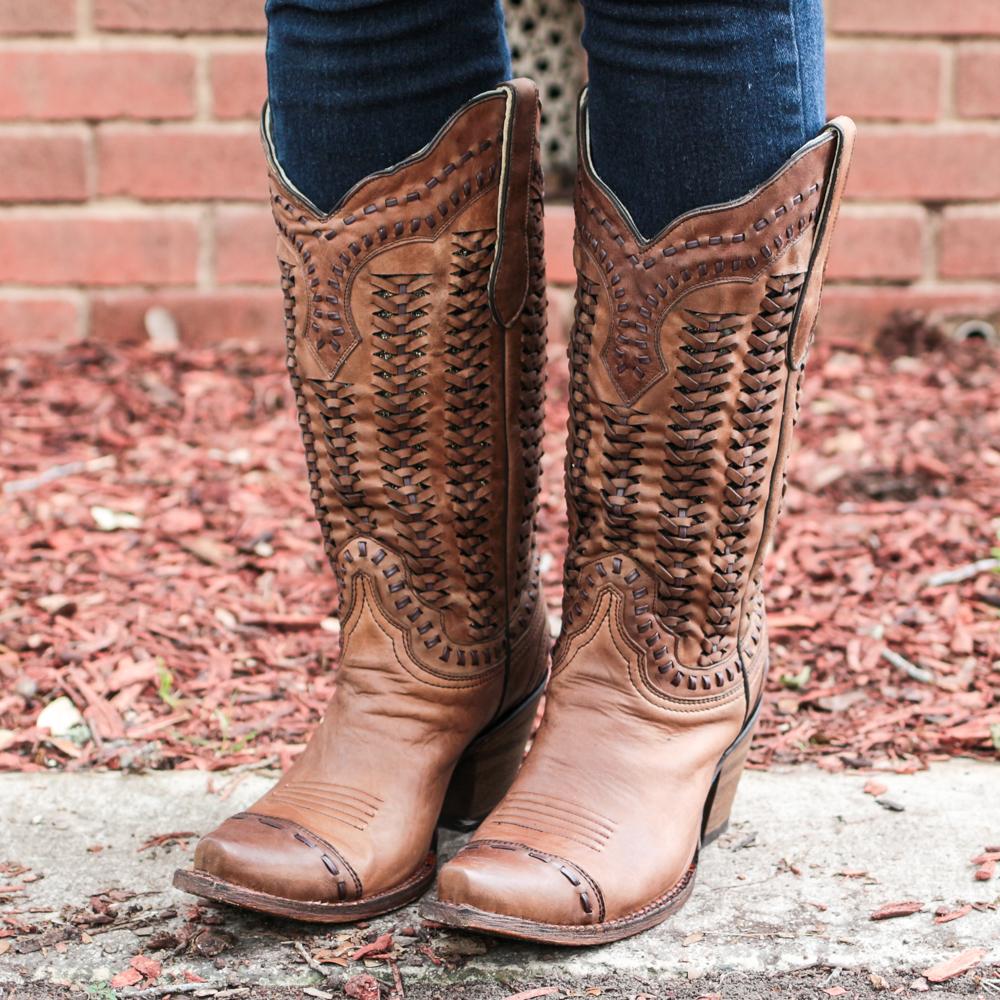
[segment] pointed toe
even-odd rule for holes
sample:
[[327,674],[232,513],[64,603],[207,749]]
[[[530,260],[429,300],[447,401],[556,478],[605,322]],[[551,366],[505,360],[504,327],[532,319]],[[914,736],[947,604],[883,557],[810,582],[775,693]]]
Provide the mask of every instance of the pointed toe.
[[600,889],[588,874],[570,861],[514,843],[480,841],[471,843],[441,869],[438,884],[438,900],[447,907],[469,908],[489,914],[517,918],[535,923],[571,927],[586,926],[603,920],[603,903]]
[[333,903],[358,898],[362,891],[359,879],[344,859],[330,846],[289,821],[253,814],[239,814],[228,819],[199,842],[195,851],[194,870],[234,887],[296,901]]

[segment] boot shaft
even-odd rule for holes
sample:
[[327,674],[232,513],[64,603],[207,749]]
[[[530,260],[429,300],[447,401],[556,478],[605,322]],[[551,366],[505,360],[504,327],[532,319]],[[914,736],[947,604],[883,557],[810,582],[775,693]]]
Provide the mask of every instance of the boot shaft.
[[427,147],[399,165],[361,181],[329,216],[320,215],[284,176],[269,144],[272,210],[278,227],[278,254],[285,294],[287,360],[304,440],[311,492],[328,556],[341,582],[343,620],[349,616],[351,565],[363,557],[384,581],[386,610],[409,630],[413,654],[427,669],[448,674],[490,671],[505,659],[511,635],[527,629],[540,600],[534,562],[534,518],[537,507],[545,359],[545,296],[542,245],[542,181],[536,139],[538,108],[534,85],[517,80],[481,96],[461,108]]
[[552,944],[584,945],[610,942],[655,925],[679,908],[691,892],[702,846],[724,831],[751,738],[768,657],[759,570],[775,518],[802,368],[816,312],[830,228],[840,197],[854,128],[841,119],[792,158],[776,176],[742,200],[686,214],[650,241],[639,236],[623,208],[594,173],[583,142],[576,202],[577,315],[571,343],[570,430],[567,465],[570,530],[563,623],[543,719],[524,764],[506,796],[438,877],[438,902],[421,910],[432,921]]
[[853,124],[840,118],[802,149],[773,177],[744,199],[687,213],[649,241],[638,235],[627,212],[596,175],[588,157],[585,95],[581,102],[581,150],[576,197],[575,259],[579,276],[575,322],[571,340],[570,429],[566,476],[570,524],[561,648],[583,626],[595,592],[608,584],[625,596],[627,632],[642,649],[646,675],[655,689],[688,702],[750,694],[761,680],[744,678],[746,667],[765,660],[761,566],[777,514],[804,361],[812,335],[831,227],[840,199],[853,136]]

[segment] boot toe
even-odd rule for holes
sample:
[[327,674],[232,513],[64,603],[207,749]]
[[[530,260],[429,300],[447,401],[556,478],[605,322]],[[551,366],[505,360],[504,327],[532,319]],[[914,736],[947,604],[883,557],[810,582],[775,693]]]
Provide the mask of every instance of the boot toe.
[[565,926],[584,926],[603,921],[603,896],[596,882],[581,868],[568,860],[518,844],[474,841],[468,845],[440,870],[438,885],[438,899],[445,904],[470,907],[486,912],[537,923]]
[[255,814],[239,814],[228,819],[198,843],[194,859],[195,870],[237,887],[286,899],[307,902],[340,902],[361,896],[361,886],[354,872],[332,847],[292,822]]

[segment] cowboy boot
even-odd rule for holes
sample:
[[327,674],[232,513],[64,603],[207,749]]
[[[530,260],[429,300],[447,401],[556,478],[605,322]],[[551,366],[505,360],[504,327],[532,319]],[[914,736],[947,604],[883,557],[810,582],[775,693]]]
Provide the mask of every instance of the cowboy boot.
[[525,764],[504,800],[439,876],[438,902],[424,906],[423,915],[441,923],[538,941],[574,945],[614,941],[656,924],[682,905],[691,891],[700,849],[725,829],[760,703],[769,658],[760,572],[776,518],[803,367],[818,308],[822,275],[853,141],[853,123],[838,118],[762,186],[739,200],[687,213],[650,241],[639,235],[625,209],[596,175],[587,149],[585,95],[581,102],[581,163],[575,197],[577,306],[570,347],[570,424],[566,481],[570,515],[562,631],[554,655],[545,716]]
[[199,842],[192,870],[177,872],[174,885],[207,898],[303,920],[340,923],[381,913],[417,898],[434,879],[436,826],[472,827],[497,804],[520,765],[547,673],[548,635],[535,558],[534,525],[538,494],[545,349],[545,303],[540,170],[536,139],[538,104],[535,85],[520,79],[481,95],[461,108],[428,146],[399,165],[361,181],[329,216],[319,213],[283,175],[264,130],[286,305],[287,357],[305,448],[312,498],[340,593],[341,647],[334,698],[307,747],[273,789]]

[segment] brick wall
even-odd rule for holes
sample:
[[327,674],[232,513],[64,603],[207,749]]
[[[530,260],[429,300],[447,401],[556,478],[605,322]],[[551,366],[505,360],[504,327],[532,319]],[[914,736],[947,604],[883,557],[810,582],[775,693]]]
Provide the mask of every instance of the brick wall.
[[[104,338],[141,337],[147,308],[163,304],[189,340],[271,337],[281,324],[256,118],[264,90],[261,0],[0,0],[0,340],[62,341],[88,335]],[[824,321],[828,336],[868,339],[898,311],[917,310],[949,326],[966,317],[1000,321],[1000,0],[828,0],[830,112],[855,115],[863,128],[831,266]],[[565,206],[554,205],[549,214],[551,277],[559,283],[571,279],[568,243],[571,223]]]
[[859,120],[860,134],[836,250],[828,271],[832,282],[826,300],[825,328],[867,339],[896,310],[926,313],[949,331],[963,319],[986,319],[1000,327],[1000,4],[993,0],[828,0],[828,104],[831,114],[847,113]]

